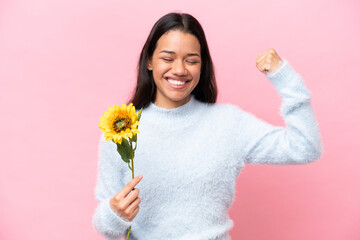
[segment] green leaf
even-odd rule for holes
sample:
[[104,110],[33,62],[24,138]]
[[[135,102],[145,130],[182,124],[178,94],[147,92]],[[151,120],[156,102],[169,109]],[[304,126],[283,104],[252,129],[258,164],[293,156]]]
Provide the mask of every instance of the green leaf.
[[135,134],[135,136],[134,134],[132,138],[129,139],[133,142],[136,142],[137,140],[137,134]]
[[124,138],[123,137],[121,145],[125,150],[129,160],[131,157],[131,147],[128,140]]
[[117,143],[117,150],[121,157],[124,162],[129,163],[131,156],[131,148],[129,143],[127,139],[123,138],[122,141],[122,143],[120,144]]
[[141,115],[143,108],[141,108],[139,112],[138,110],[138,116],[137,120],[140,121]]
[[121,146],[123,146],[125,148],[126,152],[130,159],[130,157],[131,147],[129,141],[125,138],[123,138],[121,142]]
[[127,163],[130,161],[127,155],[125,150],[121,145],[117,143],[117,151],[120,155],[123,161]]

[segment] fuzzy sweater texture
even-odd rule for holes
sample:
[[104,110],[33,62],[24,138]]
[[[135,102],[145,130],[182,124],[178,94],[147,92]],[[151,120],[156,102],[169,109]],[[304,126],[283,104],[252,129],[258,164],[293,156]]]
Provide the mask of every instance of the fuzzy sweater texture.
[[228,212],[233,202],[236,180],[241,170],[247,164],[276,164],[280,165],[305,164],[319,159],[322,153],[322,145],[317,122],[311,104],[311,94],[306,87],[302,78],[284,58],[281,65],[275,72],[265,74],[282,98],[280,113],[284,120],[285,126],[274,126],[232,104],[212,104],[200,102],[192,95],[190,101],[179,107],[171,109],[161,108],[152,103],[143,110],[139,125],[138,144],[135,154],[134,163],[135,176],[142,174],[143,178],[136,187],[140,190],[139,196],[141,199],[140,210],[135,218],[131,221],[124,219],[111,209],[109,202],[132,178],[131,172],[116,150],[116,145],[111,141],[106,141],[103,134],[100,139],[97,183],[94,191],[98,204],[93,217],[93,225],[98,232],[108,239],[120,239],[127,234],[128,228],[132,226],[129,240],[230,240],[229,231],[233,226],[233,222],[229,217]]

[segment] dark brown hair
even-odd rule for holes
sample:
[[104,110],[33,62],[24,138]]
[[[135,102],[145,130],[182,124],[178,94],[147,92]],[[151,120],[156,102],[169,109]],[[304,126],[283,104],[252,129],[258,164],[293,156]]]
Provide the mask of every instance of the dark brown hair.
[[191,93],[198,101],[209,103],[215,103],[217,98],[217,88],[213,65],[208,46],[204,32],[199,22],[192,16],[188,14],[172,12],[161,17],[154,25],[143,47],[137,67],[138,68],[137,83],[132,96],[128,103],[133,103],[136,109],[149,106],[150,102],[154,102],[156,93],[156,86],[154,81],[152,71],[147,70],[147,60],[151,59],[157,44],[158,39],[167,32],[171,30],[180,30],[186,33],[189,33],[195,36],[199,41],[201,48],[201,58],[202,62],[200,79],[197,85]]

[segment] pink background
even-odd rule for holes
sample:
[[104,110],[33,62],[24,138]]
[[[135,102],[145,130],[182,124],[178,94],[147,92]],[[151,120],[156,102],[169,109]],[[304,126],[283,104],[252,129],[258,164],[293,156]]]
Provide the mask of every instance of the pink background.
[[229,214],[235,225],[230,233],[233,239],[276,239],[307,240],[318,239],[360,239],[360,193],[359,94],[359,85],[360,2],[356,0],[308,0],[184,1],[162,1],[28,0],[1,0],[0,5],[0,134],[1,139],[0,160],[0,239],[12,240],[17,239],[62,239],[104,239],[92,228],[91,219],[97,203],[94,198],[97,168],[97,150],[100,132],[97,126],[100,117],[109,105],[125,103],[134,85],[137,60],[150,29],[157,19],[169,12],[176,10],[193,14],[204,27],[215,66],[220,93],[218,103],[233,103],[273,124],[284,125],[279,112],[281,100],[274,87],[255,66],[255,57],[272,47],[301,74],[313,96],[312,103],[319,123],[324,146],[323,156],[315,163],[297,166],[246,165],[238,179],[235,200]]

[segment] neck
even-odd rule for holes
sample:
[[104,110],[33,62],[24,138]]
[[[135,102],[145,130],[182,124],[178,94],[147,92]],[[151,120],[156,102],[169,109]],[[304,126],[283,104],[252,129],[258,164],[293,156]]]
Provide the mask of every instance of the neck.
[[185,98],[178,101],[169,100],[169,99],[162,97],[156,97],[154,103],[156,106],[167,109],[171,109],[179,107],[187,103],[188,103],[191,98],[191,95],[190,95]]
[[169,109],[156,105],[155,102],[151,102],[148,107],[144,108],[142,115],[146,118],[149,123],[156,125],[163,125],[172,128],[176,126],[177,129],[182,128],[191,124],[195,121],[199,121],[200,117],[200,109],[205,105],[197,101],[192,94],[189,101],[181,106]]

